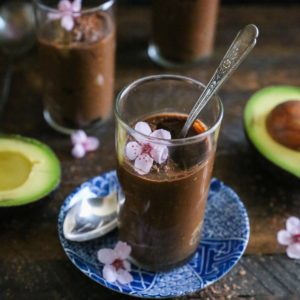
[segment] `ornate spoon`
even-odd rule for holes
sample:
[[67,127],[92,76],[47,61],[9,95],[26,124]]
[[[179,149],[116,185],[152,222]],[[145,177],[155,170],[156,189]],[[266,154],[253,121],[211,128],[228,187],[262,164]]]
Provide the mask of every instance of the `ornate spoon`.
[[245,27],[244,29],[239,32],[229,48],[205,89],[203,91],[190,113],[186,122],[179,135],[179,138],[184,138],[187,134],[190,128],[199,115],[201,111],[222,85],[230,76],[233,72],[247,56],[256,44],[256,40],[259,33],[258,29],[255,25],[251,24]]

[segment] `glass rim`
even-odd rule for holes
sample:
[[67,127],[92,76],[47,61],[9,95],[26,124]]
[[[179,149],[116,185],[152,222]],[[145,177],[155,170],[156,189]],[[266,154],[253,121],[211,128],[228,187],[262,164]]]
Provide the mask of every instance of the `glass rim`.
[[[106,11],[110,9],[116,1],[117,0],[106,0],[101,4],[97,6],[89,8],[83,9],[82,9],[78,12],[74,12],[70,13],[73,14],[77,15],[83,13],[90,13],[98,11]],[[45,11],[56,13],[60,11],[56,8],[42,3],[42,0],[33,0],[33,2],[36,7]]]
[[186,144],[195,143],[201,141],[212,133],[216,131],[220,124],[222,120],[224,111],[222,102],[217,93],[214,97],[216,100],[219,108],[218,115],[212,126],[207,130],[199,134],[194,136],[174,139],[170,140],[159,138],[149,136],[137,131],[123,120],[120,112],[118,108],[121,101],[124,96],[132,89],[140,85],[151,81],[163,79],[164,80],[178,80],[193,84],[205,88],[204,84],[197,80],[186,76],[167,74],[162,74],[160,75],[154,75],[143,77],[134,81],[128,85],[123,88],[118,94],[116,98],[115,106],[114,111],[116,117],[130,134],[133,136],[139,135],[143,137],[143,139],[150,143],[153,142],[157,144],[161,144],[169,146],[181,145]]

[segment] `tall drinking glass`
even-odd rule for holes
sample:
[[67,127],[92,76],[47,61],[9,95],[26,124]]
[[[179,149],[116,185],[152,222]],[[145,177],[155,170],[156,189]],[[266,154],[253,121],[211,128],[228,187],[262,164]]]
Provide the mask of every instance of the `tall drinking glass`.
[[202,83],[187,77],[172,75],[159,75],[139,79],[128,86],[118,95],[115,110],[117,124],[116,133],[116,146],[118,166],[117,171],[122,190],[119,194],[119,239],[131,245],[132,249],[132,258],[135,263],[146,269],[153,270],[166,270],[183,263],[193,255],[197,248],[199,242],[216,149],[219,130],[223,114],[223,108],[218,95],[207,105],[193,125],[186,138],[177,138],[189,112],[192,108],[204,88]]

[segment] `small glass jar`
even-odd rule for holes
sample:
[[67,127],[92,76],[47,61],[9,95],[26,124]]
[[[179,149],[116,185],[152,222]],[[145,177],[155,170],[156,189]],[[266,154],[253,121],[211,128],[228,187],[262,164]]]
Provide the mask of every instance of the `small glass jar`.
[[71,2],[72,7],[52,6],[53,1],[45,0],[35,0],[35,9],[37,28],[37,36],[39,52],[39,59],[43,82],[44,117],[48,124],[58,131],[69,134],[78,129],[90,130],[96,128],[111,115],[113,100],[114,68],[115,64],[115,24],[113,12],[114,1],[96,1],[97,7],[94,1],[82,1],[85,6],[80,9],[80,1],[76,0]]
[[[119,239],[132,246],[132,260],[138,265],[145,269],[157,271],[170,269],[183,263],[192,256],[198,247],[213,166],[219,130],[223,114],[223,109],[219,97],[215,96],[211,102],[206,106],[193,126],[188,137],[177,139],[177,135],[185,122],[187,115],[205,87],[199,82],[187,77],[171,75],[158,75],[140,79],[127,86],[117,97],[115,112],[117,124],[116,133],[117,168],[118,176],[122,189],[119,194]],[[137,128],[142,120],[144,127],[150,126],[151,130],[146,133]],[[163,132],[158,129],[168,130],[171,135],[171,139],[162,136]],[[139,163],[146,162],[147,168]]]

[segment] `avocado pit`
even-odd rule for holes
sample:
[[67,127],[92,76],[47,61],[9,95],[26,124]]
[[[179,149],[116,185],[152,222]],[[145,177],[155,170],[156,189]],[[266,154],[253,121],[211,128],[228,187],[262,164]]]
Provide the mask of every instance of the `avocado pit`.
[[266,126],[269,133],[272,138],[279,143],[291,149],[295,150],[300,151],[300,100],[290,100],[283,102],[274,107],[268,116],[266,122]]

